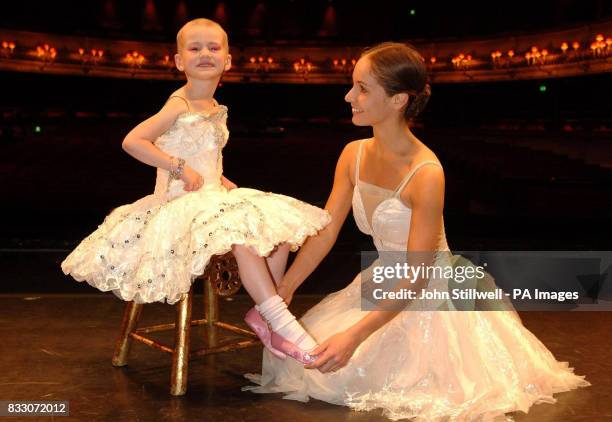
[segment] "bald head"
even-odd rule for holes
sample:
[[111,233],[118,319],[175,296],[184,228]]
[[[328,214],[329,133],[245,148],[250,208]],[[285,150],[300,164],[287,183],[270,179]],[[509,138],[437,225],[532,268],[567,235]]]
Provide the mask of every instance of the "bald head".
[[177,46],[177,53],[184,47],[188,33],[192,28],[201,27],[210,28],[218,30],[222,36],[222,44],[225,50],[229,49],[227,32],[226,34],[225,30],[219,24],[209,19],[203,18],[200,18],[189,21],[178,31],[176,38]]

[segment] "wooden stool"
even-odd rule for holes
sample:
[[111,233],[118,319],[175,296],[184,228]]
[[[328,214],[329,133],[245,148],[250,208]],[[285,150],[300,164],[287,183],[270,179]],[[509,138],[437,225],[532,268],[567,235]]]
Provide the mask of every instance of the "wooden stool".
[[[189,358],[204,355],[236,350],[261,344],[254,332],[233,325],[219,321],[218,296],[229,297],[238,291],[241,285],[236,262],[231,252],[221,256],[213,256],[204,274],[200,277],[204,282],[204,305],[205,312],[204,319],[191,320],[193,293],[193,286],[181,299],[176,305],[177,314],[175,323],[136,328],[144,304],[128,303],[125,310],[120,335],[117,341],[113,358],[112,364],[119,367],[127,365],[127,361],[132,339],[142,342],[146,345],[173,355],[170,393],[176,396],[185,394],[187,389],[188,367]],[[216,327],[247,337],[249,339],[219,346],[213,346],[190,351],[190,328],[195,325],[207,325],[210,333]],[[145,334],[175,329],[175,343],[174,348],[169,347],[144,336]]]

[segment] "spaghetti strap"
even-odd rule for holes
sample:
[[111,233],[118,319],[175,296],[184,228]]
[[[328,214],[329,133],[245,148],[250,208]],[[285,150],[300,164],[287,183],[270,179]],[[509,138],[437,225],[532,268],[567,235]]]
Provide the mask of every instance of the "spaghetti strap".
[[363,147],[364,144],[366,140],[364,139],[360,141],[356,160],[355,180],[355,186],[359,181],[359,176],[360,160]]
[[188,101],[184,97],[176,95],[172,95],[174,96],[171,96],[167,99],[170,100],[172,98],[179,98],[184,101],[188,109],[188,111],[191,111],[191,109]]
[[441,166],[438,162],[430,160],[426,161],[424,161],[418,164],[407,174],[398,187],[395,191],[394,193],[394,197],[398,197],[414,175],[420,168],[427,164],[433,164],[437,166],[442,167]]

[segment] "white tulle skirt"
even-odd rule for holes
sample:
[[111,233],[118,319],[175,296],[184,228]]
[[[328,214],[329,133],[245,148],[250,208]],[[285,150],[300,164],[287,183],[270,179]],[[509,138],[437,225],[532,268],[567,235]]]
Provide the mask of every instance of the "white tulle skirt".
[[[404,311],[374,333],[359,346],[347,366],[335,372],[323,374],[316,370],[305,370],[302,365],[292,359],[280,360],[264,349],[261,374],[245,374],[246,378],[259,385],[242,387],[256,393],[286,392],[284,398],[306,402],[310,397],[362,411],[381,408],[385,416],[393,420],[408,418],[418,421],[482,421],[505,420],[504,413],[515,411],[527,412],[531,405],[542,402],[554,403],[553,394],[590,385],[582,376],[576,376],[566,362],[558,362],[547,348],[529,331],[524,327],[516,311]],[[328,296],[304,315],[300,322],[319,343],[349,327],[366,315],[361,309],[361,278],[359,274],[348,287]]]
[[202,275],[212,255],[221,255],[230,252],[232,245],[246,245],[261,256],[267,256],[278,245],[284,242],[298,247],[310,236],[315,234],[329,223],[331,218],[327,211],[287,196],[243,188],[228,191],[220,185],[207,185],[195,192],[190,192],[171,199],[164,195],[149,195],[131,204],[121,206],[113,210],[99,227],[79,244],[61,264],[63,272],[71,275],[78,281],[85,281],[103,291],[112,291],[123,300],[144,303],[163,301],[172,304],[178,301],[184,292],[188,292],[195,277]]

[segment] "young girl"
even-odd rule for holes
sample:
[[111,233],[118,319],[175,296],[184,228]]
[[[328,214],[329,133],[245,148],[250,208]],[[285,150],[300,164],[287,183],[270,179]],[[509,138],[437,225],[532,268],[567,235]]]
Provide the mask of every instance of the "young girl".
[[[362,285],[371,283],[370,270],[360,273],[348,287],[330,295],[307,312],[301,320],[303,326],[322,344],[313,351],[317,361],[304,367],[288,360],[280,361],[264,350],[262,375],[246,375],[259,386],[243,387],[258,393],[286,392],[285,398],[306,401],[311,397],[360,410],[381,408],[390,419],[415,418],[419,421],[464,421],[505,420],[504,413],[520,410],[526,412],[533,403],[555,401],[552,394],[590,384],[575,374],[566,362],[558,362],[547,348],[523,326],[515,311],[420,311],[410,307],[402,312],[382,310],[362,311]],[[333,187],[326,206],[332,216],[331,224],[307,241],[279,286],[279,294],[289,303],[294,292],[330,250],[351,207],[359,230],[371,236],[378,251],[414,252],[435,251],[433,261],[443,267],[449,256],[443,221],[444,172],[435,154],[411,132],[408,122],[424,108],[430,94],[425,65],[417,51],[403,44],[384,43],[365,52],[356,64],[353,75],[353,85],[345,99],[351,105],[354,125],[373,127],[373,138],[348,143],[338,160]],[[448,282],[443,279],[434,287],[443,288]]]
[[[173,305],[188,291],[195,277],[203,274],[212,255],[232,251],[237,261],[243,285],[256,304],[257,310],[250,311],[247,321],[260,335],[269,348],[272,337],[280,344],[273,352],[283,358],[288,353],[307,363],[306,353],[317,345],[287,309],[285,302],[277,295],[275,281],[279,282],[284,272],[289,248],[301,245],[307,237],[315,234],[331,221],[328,212],[290,197],[237,187],[222,175],[222,150],[228,139],[226,124],[227,108],[214,100],[213,95],[223,72],[231,68],[227,34],[217,23],[206,19],[196,19],[186,24],[177,34],[176,67],[186,75],[187,83],[171,95],[160,111],[134,128],[123,141],[123,148],[131,155],[146,164],[157,167],[157,177],[154,193],[131,204],[120,206],[111,212],[97,230],[83,240],[61,264],[62,271],[103,291],[112,291],[123,300],[143,303],[163,301]],[[267,330],[266,322],[272,329],[272,334]]]

